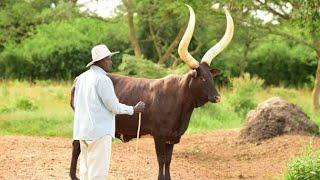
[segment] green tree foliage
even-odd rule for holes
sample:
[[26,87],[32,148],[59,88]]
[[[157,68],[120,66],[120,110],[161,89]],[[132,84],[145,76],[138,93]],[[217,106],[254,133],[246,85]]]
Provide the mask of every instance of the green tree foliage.
[[[138,28],[138,34],[143,53],[147,59],[152,59],[157,62],[164,63],[171,66],[176,58],[179,58],[177,54],[177,48],[178,42],[171,52],[170,46],[171,48],[175,40],[180,41],[181,37],[177,39],[180,31],[183,33],[188,22],[189,18],[189,13],[188,9],[183,2],[174,2],[167,0],[162,1],[146,0],[139,1],[135,1],[135,10],[137,13],[136,23]],[[192,55],[199,60],[201,59],[205,52],[223,36],[225,29],[226,20],[223,11],[219,10],[215,10],[211,8],[212,4],[212,1],[202,0],[200,4],[199,1],[188,1],[187,3],[192,6],[195,11],[196,17],[196,23],[195,27],[194,38],[191,42],[189,49]],[[171,55],[167,58],[165,57],[169,50]]]
[[[33,79],[70,79],[84,71],[86,63],[90,62],[91,56],[90,51],[93,46],[100,43],[104,43],[108,45],[111,50],[123,50],[128,47],[127,36],[127,30],[120,21],[115,23],[89,18],[78,18],[69,21],[55,22],[38,26],[34,35],[23,41],[19,44],[13,43],[7,44],[6,48],[0,57],[3,59],[4,72],[6,77],[21,78],[25,78],[29,77]],[[115,56],[114,61],[119,63],[120,58]]]
[[[36,26],[45,23],[49,23],[55,21],[66,20],[80,15],[77,9],[73,8],[69,3],[64,3],[57,0],[35,0],[31,1],[19,0],[14,1],[5,1],[0,7],[0,33],[0,52],[6,42],[13,41],[18,43],[31,35]],[[57,4],[56,8],[50,7],[54,4]]]
[[306,87],[312,87],[313,82],[314,78],[312,75],[315,71],[316,67],[316,63],[314,60],[316,57],[316,53],[309,48],[293,41],[287,41],[282,38],[270,36],[250,53],[249,58],[248,65],[246,70],[252,74],[256,74],[256,75],[265,80],[266,85],[276,85],[293,86],[291,85]]
[[[264,1],[235,1],[225,0],[219,1],[220,9],[215,9],[211,6],[216,3],[208,0],[175,1],[133,0],[132,4],[133,18],[139,43],[141,47],[143,58],[135,59],[129,56],[124,57],[122,68],[124,74],[151,77],[156,77],[172,73],[178,72],[185,66],[179,58],[176,45],[170,50],[180,31],[183,31],[189,18],[189,12],[184,3],[188,3],[194,8],[196,15],[196,22],[195,31],[188,50],[196,59],[200,60],[206,51],[221,39],[225,31],[226,19],[221,7],[228,6],[235,23],[235,30],[234,37],[229,46],[213,60],[211,66],[222,70],[222,75],[217,78],[219,83],[227,84],[230,78],[239,76],[245,72],[255,74],[264,79],[267,85],[306,86],[313,87],[314,73],[317,65],[316,56],[313,45],[309,46],[312,42],[317,43],[316,39],[318,32],[318,11],[315,11],[318,0],[306,1],[287,1],[280,0],[274,1],[272,6]],[[111,50],[119,50],[126,54],[134,54],[130,43],[128,27],[125,15],[125,7],[121,6],[118,16],[107,19],[79,12],[79,7],[73,5],[66,0],[19,0],[15,1],[3,0],[0,4],[0,77],[6,77],[30,79],[66,79],[73,78],[84,70],[86,64],[90,59],[90,50],[92,46],[101,43],[107,44]],[[163,69],[167,72],[154,75],[152,71],[136,71],[132,74],[132,67],[141,69],[138,62],[142,59],[146,62],[154,62],[171,66],[173,70]],[[271,12],[279,24],[266,23],[253,17],[252,12],[257,9]],[[283,13],[280,8],[278,13],[269,8],[285,4],[288,2],[292,4],[293,10],[289,13]],[[118,55],[114,58],[114,70],[121,62],[122,55]],[[280,35],[285,38],[276,38],[268,33]],[[156,65],[147,63],[147,67]],[[136,65],[131,67],[131,62]],[[53,9],[52,3],[56,4]]]
[[[320,19],[320,12],[319,8],[320,0],[276,0],[272,1],[260,0],[253,0],[236,1],[224,0],[232,5],[231,6],[243,21],[242,25],[255,29],[262,32],[275,34],[296,42],[312,49],[318,55],[314,59],[317,63],[317,68],[315,74],[314,85],[312,95],[314,109],[316,110],[320,109],[319,101],[320,97],[320,45],[320,33],[319,29]],[[272,15],[272,20],[268,22],[264,22],[263,20],[253,21],[253,17],[252,14],[256,14],[263,11]]]

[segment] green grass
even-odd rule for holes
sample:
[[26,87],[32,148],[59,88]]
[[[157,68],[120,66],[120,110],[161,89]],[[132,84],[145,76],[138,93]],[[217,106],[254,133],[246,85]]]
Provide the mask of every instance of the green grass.
[[[35,84],[24,81],[23,82],[15,81],[11,81],[9,82],[1,82],[0,93],[0,135],[25,135],[44,136],[48,136],[71,137],[72,131],[73,112],[69,106],[69,99],[71,82],[60,82],[42,81]],[[6,111],[1,111],[2,108]]]
[[285,179],[288,180],[313,180],[320,179],[320,153],[319,149],[317,152],[313,147],[311,142],[306,148],[303,154],[303,155],[293,158],[285,174]]
[[[20,135],[72,137],[73,113],[69,105],[71,82],[62,82],[40,81],[35,84],[24,81],[11,81],[7,82],[0,82],[0,135]],[[265,89],[253,88],[248,88],[248,84],[255,87],[257,85],[251,82],[245,83],[249,80],[245,80],[243,85],[239,84],[239,80],[236,88],[229,89],[221,88],[220,93],[222,96],[222,102],[217,104],[208,103],[204,106],[194,110],[187,133],[209,131],[219,129],[240,128],[244,122],[245,118],[243,111],[238,111],[239,106],[235,107],[234,103],[237,102],[245,104],[242,108],[247,112],[248,110],[248,103],[250,108],[254,108],[253,104],[255,105],[272,96],[278,96],[297,104],[318,124],[320,124],[320,114],[313,112],[311,100],[311,90],[303,89],[290,89],[279,87],[270,87]],[[255,91],[249,93],[244,93],[242,89],[255,89]]]
[[193,113],[190,121],[190,125],[187,132],[191,133],[196,132],[210,131],[211,130],[220,129],[237,128],[241,127],[241,126],[243,119],[237,113],[233,111],[232,107],[229,105],[227,101],[221,101],[223,102],[217,104],[207,103],[205,106],[195,109]]
[[68,113],[63,113],[59,112],[55,114],[46,114],[42,112],[17,112],[11,116],[5,116],[9,119],[0,121],[0,135],[8,135],[17,134],[24,135],[47,136],[54,136],[67,137],[71,137],[72,131],[72,114]]

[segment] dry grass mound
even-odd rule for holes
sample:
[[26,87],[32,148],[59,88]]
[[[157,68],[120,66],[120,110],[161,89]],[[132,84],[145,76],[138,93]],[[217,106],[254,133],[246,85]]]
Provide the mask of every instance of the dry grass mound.
[[243,141],[252,142],[256,142],[285,134],[292,133],[306,133],[319,134],[319,128],[315,122],[311,121],[309,117],[303,112],[301,108],[278,97],[273,97],[259,104],[257,108],[251,111],[247,114],[245,127],[241,130],[239,138]]

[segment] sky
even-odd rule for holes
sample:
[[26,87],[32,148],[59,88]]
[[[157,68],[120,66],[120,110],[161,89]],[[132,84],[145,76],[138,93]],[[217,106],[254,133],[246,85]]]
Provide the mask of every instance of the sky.
[[[80,8],[83,12],[87,10],[91,12],[94,12],[100,16],[105,17],[113,16],[115,8],[119,5],[122,4],[121,0],[78,0],[78,2],[76,2],[80,5],[84,5]],[[266,23],[271,21],[272,23],[276,24],[278,23],[274,18],[272,14],[261,10],[256,10],[258,11],[252,12],[252,15],[257,17],[257,18],[261,19]],[[291,4],[287,3],[283,8],[289,14],[292,9],[292,8]],[[217,3],[212,7],[216,9],[215,5],[218,5],[217,7],[219,7],[219,3]]]
[[122,4],[121,0],[78,0],[77,4],[78,3],[80,5],[85,5],[80,9],[84,11],[89,10],[90,12],[94,12],[98,14],[99,16],[106,17],[111,16],[114,14],[114,10],[118,5]]

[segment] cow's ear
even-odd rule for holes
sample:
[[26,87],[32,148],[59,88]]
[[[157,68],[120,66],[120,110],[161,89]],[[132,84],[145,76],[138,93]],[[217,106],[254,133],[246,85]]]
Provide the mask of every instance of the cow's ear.
[[210,71],[213,77],[215,77],[221,74],[221,71],[218,69],[211,69]]

